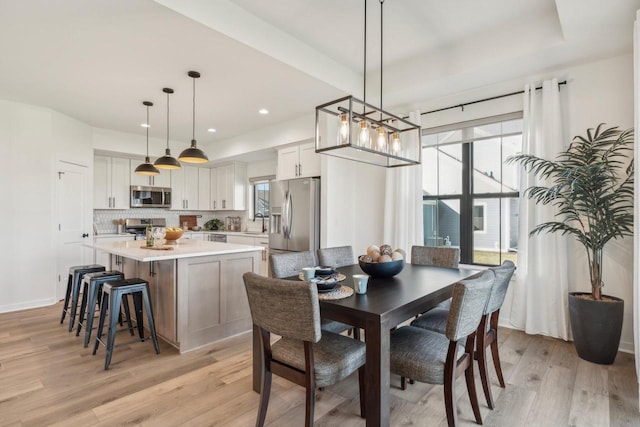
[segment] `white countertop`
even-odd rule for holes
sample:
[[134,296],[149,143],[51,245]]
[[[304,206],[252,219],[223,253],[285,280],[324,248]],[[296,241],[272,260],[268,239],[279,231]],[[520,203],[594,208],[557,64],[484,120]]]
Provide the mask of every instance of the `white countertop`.
[[156,250],[143,248],[145,241],[131,241],[92,243],[86,243],[83,245],[89,247],[139,261],[144,262],[165,260],[194,257],[258,251],[263,251],[264,247],[245,245],[214,242],[186,239],[180,239],[176,245],[164,245],[174,248],[171,250]]

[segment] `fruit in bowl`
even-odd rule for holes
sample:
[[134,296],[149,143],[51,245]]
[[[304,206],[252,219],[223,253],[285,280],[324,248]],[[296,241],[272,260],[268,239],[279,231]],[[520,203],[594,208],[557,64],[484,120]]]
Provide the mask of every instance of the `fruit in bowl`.
[[367,254],[358,257],[359,265],[363,271],[373,277],[392,277],[399,273],[403,269],[405,262],[405,258],[406,252],[400,248],[393,250],[390,245],[384,244],[379,246],[372,245],[367,248]]
[[165,239],[168,241],[173,241],[177,240],[183,236],[184,232],[183,228],[177,227],[166,227],[166,234]]

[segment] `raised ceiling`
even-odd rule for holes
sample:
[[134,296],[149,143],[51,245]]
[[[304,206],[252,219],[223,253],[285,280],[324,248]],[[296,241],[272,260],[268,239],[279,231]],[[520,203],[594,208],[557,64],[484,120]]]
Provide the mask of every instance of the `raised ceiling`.
[[[349,93],[362,97],[363,57],[363,0],[55,0],[0,0],[0,98],[52,108],[96,127],[143,135],[144,108],[141,101],[153,100],[151,136],[165,138],[166,105],[162,87],[172,87],[176,91],[171,100],[171,140],[188,142],[191,138],[191,81],[185,73],[195,69],[203,74],[196,84],[196,137],[200,142],[218,141],[311,113],[316,105]],[[531,74],[631,51],[633,22],[640,0],[617,0],[609,3],[599,0],[455,0],[385,0],[384,5],[384,107],[419,106],[425,100]],[[378,103],[379,71],[379,0],[368,0],[368,100]],[[271,110],[267,117],[256,112],[262,107]],[[205,132],[210,126],[219,130],[215,133]]]

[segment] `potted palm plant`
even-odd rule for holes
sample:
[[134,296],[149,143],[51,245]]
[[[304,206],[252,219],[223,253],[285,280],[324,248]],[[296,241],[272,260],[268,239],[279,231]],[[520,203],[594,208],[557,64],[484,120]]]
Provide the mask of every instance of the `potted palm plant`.
[[588,258],[591,287],[591,293],[573,292],[569,294],[570,321],[577,353],[582,359],[601,364],[612,364],[618,349],[622,328],[624,301],[618,298],[602,294],[603,283],[603,251],[608,241],[633,235],[633,211],[634,163],[630,154],[633,144],[633,129],[622,131],[615,127],[605,128],[603,123],[594,129],[588,129],[586,137],[576,136],[567,150],[558,154],[557,159],[553,161],[526,154],[512,156],[508,161],[520,163],[529,173],[549,183],[549,186],[537,185],[525,189],[524,195],[536,203],[554,206],[557,220],[538,224],[530,232],[530,237],[545,232],[572,236],[584,246]]

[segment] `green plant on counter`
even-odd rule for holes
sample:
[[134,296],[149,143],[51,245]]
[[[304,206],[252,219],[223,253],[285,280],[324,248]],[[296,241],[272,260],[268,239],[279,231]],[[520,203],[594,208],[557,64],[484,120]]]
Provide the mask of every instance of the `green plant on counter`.
[[208,231],[213,230],[224,230],[224,222],[221,220],[217,219],[213,219],[208,221],[204,224],[204,229]]

